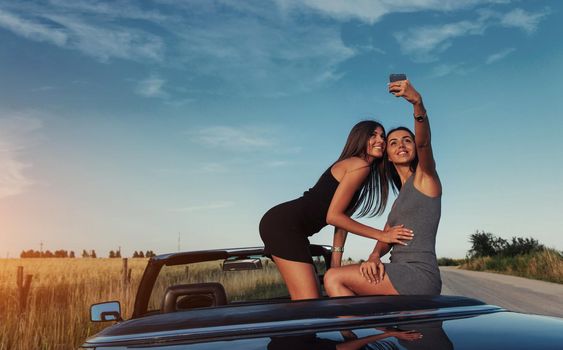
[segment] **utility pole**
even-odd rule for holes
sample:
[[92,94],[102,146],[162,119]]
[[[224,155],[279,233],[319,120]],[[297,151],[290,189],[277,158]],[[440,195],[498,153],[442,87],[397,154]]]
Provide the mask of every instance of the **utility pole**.
[[178,251],[179,253],[181,249],[181,245],[180,242],[181,242],[180,237],[180,232],[178,232]]
[[43,241],[41,241],[40,244],[40,253],[42,256],[43,252]]

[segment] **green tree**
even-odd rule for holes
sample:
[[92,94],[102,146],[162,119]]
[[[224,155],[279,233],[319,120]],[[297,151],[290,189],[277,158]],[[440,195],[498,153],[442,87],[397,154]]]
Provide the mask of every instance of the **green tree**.
[[476,231],[475,233],[470,236],[470,240],[472,247],[468,254],[470,258],[479,257],[490,256],[494,256],[502,252],[502,250],[507,246],[507,241],[499,237],[494,236],[492,233],[488,233]]

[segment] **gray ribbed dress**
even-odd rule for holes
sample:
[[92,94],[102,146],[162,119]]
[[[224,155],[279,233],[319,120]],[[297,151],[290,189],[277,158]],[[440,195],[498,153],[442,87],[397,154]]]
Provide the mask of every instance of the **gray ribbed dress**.
[[435,197],[430,197],[417,190],[413,185],[414,173],[404,184],[392,208],[387,221],[388,225],[393,226],[402,224],[414,231],[414,237],[407,246],[396,244],[392,247],[390,262],[385,264],[385,270],[392,284],[401,295],[437,295],[441,293],[441,280],[435,252],[435,245],[436,235],[441,214],[441,196]]

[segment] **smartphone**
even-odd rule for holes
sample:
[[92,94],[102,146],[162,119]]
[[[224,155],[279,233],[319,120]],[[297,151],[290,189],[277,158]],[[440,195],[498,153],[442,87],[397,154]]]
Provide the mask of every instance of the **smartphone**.
[[394,82],[398,81],[407,80],[407,78],[406,74],[402,74],[403,73],[399,74],[390,74],[389,79],[390,82]]

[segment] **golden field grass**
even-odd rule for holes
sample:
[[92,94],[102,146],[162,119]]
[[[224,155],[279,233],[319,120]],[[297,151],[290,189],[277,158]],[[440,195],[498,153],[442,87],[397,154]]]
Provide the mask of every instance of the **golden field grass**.
[[163,299],[166,288],[171,285],[210,282],[219,282],[224,286],[228,302],[255,300],[275,298],[289,295],[282,278],[274,263],[267,259],[263,259],[264,263],[262,269],[256,270],[238,271],[226,272],[222,270],[222,261],[215,261],[190,264],[188,271],[184,265],[174,266],[164,266],[159,275],[155,283],[149,304],[149,310],[159,309],[161,300]]
[[[89,318],[89,308],[91,304],[104,301],[117,300],[121,302],[123,314],[129,316],[132,310],[135,293],[148,259],[129,259],[129,268],[131,268],[131,284],[123,294],[121,286],[122,259],[81,259],[61,258],[39,259],[0,259],[0,350],[57,349],[77,349],[84,339],[109,325],[108,323],[90,323]],[[27,311],[24,315],[19,315],[18,294],[16,280],[17,266],[24,266],[24,274],[33,274]]]
[[[93,323],[89,321],[89,308],[91,304],[113,300],[120,300],[122,308],[122,314],[125,319],[129,318],[132,312],[135,295],[148,259],[129,259],[129,267],[132,271],[131,282],[124,292],[121,287],[122,267],[122,259],[63,259],[59,258],[41,259],[0,259],[0,350],[57,349],[77,349],[87,337],[98,332],[112,323]],[[185,266],[164,267],[156,283],[150,303],[149,309],[159,309],[166,287],[173,284],[215,281],[220,282],[224,285],[229,301],[270,298],[286,294],[286,290],[280,275],[273,263],[266,263],[262,270],[223,272],[219,261],[193,264],[186,270]],[[24,274],[33,274],[27,312],[20,316],[18,310],[18,296],[16,280],[17,266],[24,266]]]

